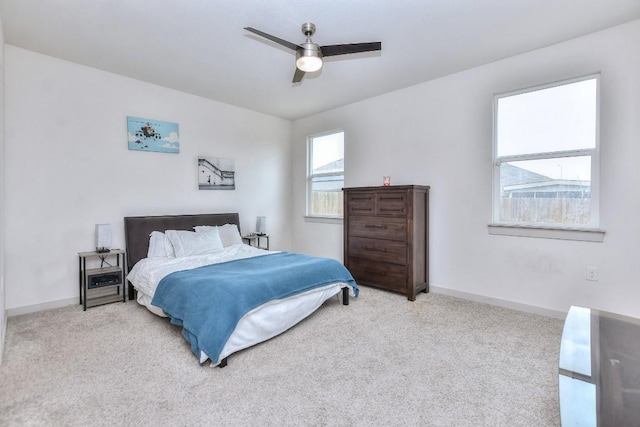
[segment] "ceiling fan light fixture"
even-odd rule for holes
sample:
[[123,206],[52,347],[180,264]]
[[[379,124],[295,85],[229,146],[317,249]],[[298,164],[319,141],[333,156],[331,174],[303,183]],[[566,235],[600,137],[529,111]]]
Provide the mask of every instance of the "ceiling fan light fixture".
[[296,67],[302,71],[307,72],[313,72],[317,71],[321,69],[323,64],[321,54],[316,44],[307,42],[302,45],[302,49],[298,50],[296,62]]
[[316,56],[300,56],[296,61],[296,65],[299,70],[306,72],[314,72],[319,70],[322,66],[322,59]]
[[313,23],[304,23],[301,28],[302,32],[306,37],[306,41],[301,44],[296,44],[256,29],[251,27],[245,27],[246,30],[251,32],[296,52],[296,68],[292,83],[300,83],[304,77],[306,73],[312,73],[321,69],[323,65],[323,56],[327,57],[366,52],[381,51],[381,42],[352,43],[346,44],[325,45],[320,46],[312,41],[311,37],[314,35],[316,28]]

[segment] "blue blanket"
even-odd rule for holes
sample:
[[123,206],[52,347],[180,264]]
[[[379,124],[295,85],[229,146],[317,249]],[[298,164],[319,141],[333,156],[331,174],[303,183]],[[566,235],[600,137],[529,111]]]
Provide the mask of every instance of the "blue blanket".
[[347,269],[335,259],[323,258],[285,252],[209,265],[189,270],[174,272],[163,278],[158,285],[151,304],[160,308],[171,318],[171,322],[183,328],[182,335],[190,343],[192,352],[199,358],[202,350],[216,363],[225,344],[241,318],[251,310],[271,300],[284,298],[335,282],[343,282],[353,286],[356,297],[359,291],[355,281]]

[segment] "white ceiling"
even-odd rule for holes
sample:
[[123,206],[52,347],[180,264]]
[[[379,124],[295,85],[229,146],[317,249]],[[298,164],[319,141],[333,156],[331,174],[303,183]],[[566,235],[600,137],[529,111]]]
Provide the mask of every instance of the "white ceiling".
[[[566,40],[640,18],[640,0],[270,0],[0,0],[0,11],[6,43],[51,56],[287,119],[295,119]],[[304,22],[314,22],[318,30],[312,39],[319,45],[381,41],[383,51],[326,58],[321,72],[307,75],[301,84],[292,84],[295,58],[294,52],[242,29],[250,26],[297,44],[305,40],[300,28]]]

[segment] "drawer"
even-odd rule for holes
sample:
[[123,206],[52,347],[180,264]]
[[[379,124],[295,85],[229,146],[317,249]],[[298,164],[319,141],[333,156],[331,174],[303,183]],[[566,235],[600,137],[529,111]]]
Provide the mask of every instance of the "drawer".
[[370,215],[374,213],[375,205],[375,194],[371,192],[364,193],[356,193],[358,194],[348,193],[347,198],[348,213],[351,215]]
[[350,258],[348,260],[348,268],[351,273],[358,284],[370,285],[396,291],[406,292],[407,274],[407,267],[388,263],[373,263],[357,259]]
[[407,237],[407,221],[399,218],[380,218],[373,216],[355,216],[349,218],[349,228],[348,232],[349,236],[367,237],[374,238],[387,239],[401,241],[406,241]]
[[350,237],[348,244],[348,251],[350,256],[376,262],[390,262],[396,264],[406,265],[407,261],[407,246],[405,242],[357,237]]
[[398,191],[386,191],[384,192],[376,193],[376,215],[386,216],[405,217],[407,216],[407,211],[408,207],[407,198],[408,196],[406,192]]

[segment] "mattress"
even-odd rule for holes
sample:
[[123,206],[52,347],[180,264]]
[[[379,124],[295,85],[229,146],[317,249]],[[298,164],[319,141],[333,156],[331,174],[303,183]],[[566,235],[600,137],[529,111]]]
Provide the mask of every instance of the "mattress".
[[[219,361],[233,353],[269,339],[287,330],[314,312],[328,299],[336,295],[341,296],[341,288],[348,287],[351,295],[355,295],[352,287],[345,283],[334,283],[283,299],[270,301],[252,310],[242,317],[231,336],[226,343],[220,355]],[[167,275],[174,272],[232,260],[265,255],[274,253],[246,245],[231,245],[213,254],[179,258],[146,258],[138,262],[132,269],[127,278],[138,291],[137,302],[156,315],[166,317],[161,309],[151,304],[156,288],[161,279]],[[206,362],[210,357],[202,351],[199,357],[200,363]]]

